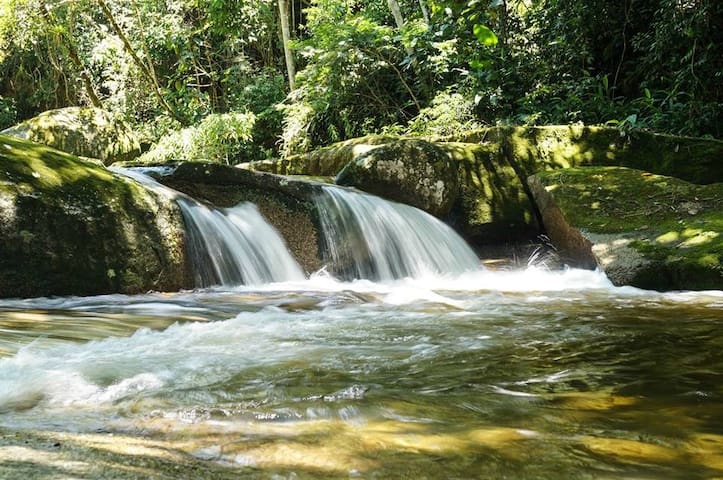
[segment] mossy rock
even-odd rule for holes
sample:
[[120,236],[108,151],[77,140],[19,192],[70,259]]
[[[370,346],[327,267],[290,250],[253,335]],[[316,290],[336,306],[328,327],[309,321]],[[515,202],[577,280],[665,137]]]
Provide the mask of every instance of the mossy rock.
[[175,203],[160,197],[126,178],[115,175],[102,166],[36,143],[0,135],[0,297],[25,297],[51,295],[83,295],[113,293],[137,293],[152,290],[170,291],[191,286],[185,267],[184,234],[181,214]]
[[516,167],[527,176],[543,170],[581,166],[622,166],[646,171],[660,175],[673,176],[693,183],[704,184],[723,182],[723,142],[718,140],[676,136],[640,131],[625,132],[613,128],[570,125],[566,126],[525,127],[500,127],[488,134],[486,139],[497,139],[504,144],[505,154]]
[[186,162],[178,165],[172,174],[158,178],[161,183],[187,194],[196,199],[217,207],[228,208],[243,202],[251,202],[257,205],[262,215],[272,224],[285,240],[291,253],[308,274],[323,268],[319,229],[319,222],[315,205],[315,198],[321,194],[322,184],[310,181],[300,180],[273,174],[257,172],[218,164],[195,162]]
[[43,144],[74,155],[101,160],[104,164],[109,165],[117,161],[129,161],[139,156],[141,152],[139,140],[133,131],[124,123],[116,119],[108,112],[102,109],[87,107],[67,107],[46,112],[2,132],[4,134]]
[[246,163],[240,166],[247,169],[272,173],[290,175],[300,175],[324,177],[334,177],[350,162],[371,150],[380,146],[399,140],[399,136],[381,135],[370,135],[340,142],[307,153],[292,155],[283,159],[277,159]]
[[444,150],[458,167],[459,186],[460,193],[448,219],[465,238],[477,245],[512,241],[533,238],[540,232],[536,209],[528,194],[526,185],[504,155],[501,143],[474,143],[446,142],[436,144]]
[[562,256],[570,265],[589,268],[599,265],[615,284],[660,290],[691,289],[723,289],[723,184],[696,185],[674,178],[622,167],[584,167],[564,169],[536,174],[529,179],[530,188],[540,209],[544,224],[552,241],[559,249]]
[[[536,127],[493,127],[464,132],[452,137],[436,139],[432,144],[446,151],[458,168],[459,194],[450,211],[442,216],[471,242],[478,245],[500,242],[527,241],[542,233],[540,215],[527,185],[527,178],[535,173],[564,168],[583,166],[621,166],[640,169],[661,175],[675,176],[688,181],[701,184],[723,182],[723,142],[718,140],[672,136],[640,131],[624,132],[615,128],[574,125]],[[335,175],[346,165],[359,161],[360,157],[374,158],[376,149],[384,149],[397,142],[410,140],[404,137],[386,136],[369,136],[349,140],[306,154],[250,165],[254,168],[282,173],[313,175]],[[403,182],[383,175],[378,185],[374,180],[346,181],[377,195],[419,206],[420,202],[414,196],[400,193],[411,189],[401,187]]]
[[357,157],[346,165],[336,177],[335,183],[346,186],[353,186],[367,192],[392,200],[414,206],[437,216],[444,216],[448,214],[459,193],[459,181],[456,163],[450,157],[446,151],[435,144],[423,140],[401,139],[375,148]]

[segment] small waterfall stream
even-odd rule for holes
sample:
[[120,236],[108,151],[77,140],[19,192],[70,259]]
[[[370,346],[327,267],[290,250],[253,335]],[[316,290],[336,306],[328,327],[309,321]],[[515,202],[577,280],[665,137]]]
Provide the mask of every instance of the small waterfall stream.
[[186,224],[188,235],[189,250],[194,266],[197,286],[224,285],[259,285],[273,282],[303,280],[305,277],[300,267],[288,251],[283,240],[275,229],[263,218],[254,204],[242,203],[231,208],[221,209],[213,209],[186,197],[178,199]]
[[[223,210],[207,207],[136,172],[120,170],[182,205],[200,284],[256,282],[248,286],[146,294],[0,299],[0,478],[177,478],[180,471],[194,478],[410,478],[423,472],[426,478],[502,478],[720,478],[723,471],[723,327],[723,291],[665,293],[613,286],[602,272],[571,269],[484,270],[464,242],[444,224],[417,209],[341,188],[325,187],[316,200],[331,272],[361,281],[343,281],[323,274],[304,278],[279,237],[250,203]],[[293,281],[261,285],[284,277]]]
[[[410,277],[415,278],[444,275],[455,275],[481,269],[478,258],[468,245],[447,225],[423,211],[407,205],[391,202],[372,195],[334,186],[324,186],[321,194],[315,200],[325,247],[322,256],[330,272],[343,280],[364,279],[385,281]],[[177,202],[183,215],[187,233],[188,253],[191,259],[197,288],[218,285],[258,285],[275,282],[304,280],[305,276],[300,266],[290,254],[282,237],[261,215],[254,204],[243,203],[227,209],[211,208],[181,193],[160,184],[140,170],[114,169],[118,173],[128,176]]]
[[456,274],[480,269],[479,259],[463,239],[444,223],[423,211],[407,205],[392,202],[370,195],[328,185],[317,201],[329,262],[337,275],[345,279],[358,278],[385,280],[433,275]]
[[275,282],[302,280],[306,278],[301,268],[290,254],[282,237],[262,216],[255,205],[246,203],[223,209],[209,207],[185,195],[159,183],[139,170],[113,169],[118,173],[129,177],[169,198],[174,199],[180,207],[186,226],[188,251],[193,267],[196,288],[217,285],[258,285]]

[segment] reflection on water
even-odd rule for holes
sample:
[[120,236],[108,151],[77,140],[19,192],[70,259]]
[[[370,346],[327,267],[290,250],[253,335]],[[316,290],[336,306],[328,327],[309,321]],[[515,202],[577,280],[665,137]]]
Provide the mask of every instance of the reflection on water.
[[[142,454],[146,461],[198,462],[219,478],[224,475],[391,478],[418,476],[425,478],[705,478],[723,476],[723,292],[663,294],[611,287],[602,276],[588,272],[529,272],[478,273],[455,279],[441,278],[380,284],[364,281],[341,283],[322,276],[303,282],[275,284],[262,287],[134,296],[9,300],[0,303],[0,463],[24,453],[1,433],[17,431],[41,444],[50,432],[59,443],[83,443],[85,456],[112,451],[132,463]],[[0,473],[21,471],[16,467],[0,467]]]

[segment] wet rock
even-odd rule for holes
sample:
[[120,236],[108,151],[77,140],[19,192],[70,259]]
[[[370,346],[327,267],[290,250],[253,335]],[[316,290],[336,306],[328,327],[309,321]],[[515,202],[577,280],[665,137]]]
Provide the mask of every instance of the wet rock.
[[535,238],[540,230],[535,207],[519,174],[503,154],[501,144],[492,142],[478,143],[447,142],[437,144],[444,149],[458,168],[459,188],[460,193],[447,219],[466,239],[477,245],[481,245]]
[[370,150],[347,164],[336,177],[335,182],[340,185],[357,187],[361,190],[392,200],[415,206],[436,216],[444,216],[448,214],[459,193],[459,179],[456,165],[445,150],[434,144],[423,140],[401,139]]
[[322,268],[323,264],[321,260],[319,226],[314,199],[321,194],[322,183],[296,179],[217,164],[194,162],[180,163],[171,174],[157,178],[161,183],[187,194],[196,199],[218,207],[231,207],[241,202],[251,202],[257,205],[262,215],[272,224],[285,240],[291,253],[307,273],[312,273]]
[[138,138],[128,126],[116,119],[108,112],[97,108],[85,107],[69,107],[45,112],[16,126],[3,130],[3,134],[43,144],[74,155],[101,160],[106,166],[118,161],[129,161],[140,155],[140,144]]
[[[581,167],[540,173],[528,178],[530,188],[539,208],[549,236],[564,260],[571,266],[587,268],[601,267],[614,284],[661,290],[688,289],[723,289],[723,184],[695,185],[675,178],[651,174],[643,171],[621,167]],[[695,205],[695,212],[691,214],[691,205]]]
[[101,165],[34,143],[0,134],[0,297],[27,297],[49,295],[84,295],[108,293],[137,293],[152,290],[177,290],[190,285],[185,269],[182,217],[174,202],[161,198],[131,181],[113,174]]

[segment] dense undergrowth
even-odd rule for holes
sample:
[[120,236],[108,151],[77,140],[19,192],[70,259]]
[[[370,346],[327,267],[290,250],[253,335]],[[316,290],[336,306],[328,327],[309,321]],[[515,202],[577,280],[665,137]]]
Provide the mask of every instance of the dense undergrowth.
[[73,105],[100,105],[133,126],[150,148],[146,159],[197,158],[233,163],[298,152],[340,140],[377,132],[443,136],[484,125],[607,124],[624,130],[645,129],[682,135],[721,137],[723,98],[723,57],[720,52],[723,4],[715,0],[620,2],[541,0],[391,1],[293,0],[288,3],[292,54],[296,69],[294,88],[290,90],[280,32],[278,1],[174,0],[160,2],[0,0],[0,129],[49,109]]

